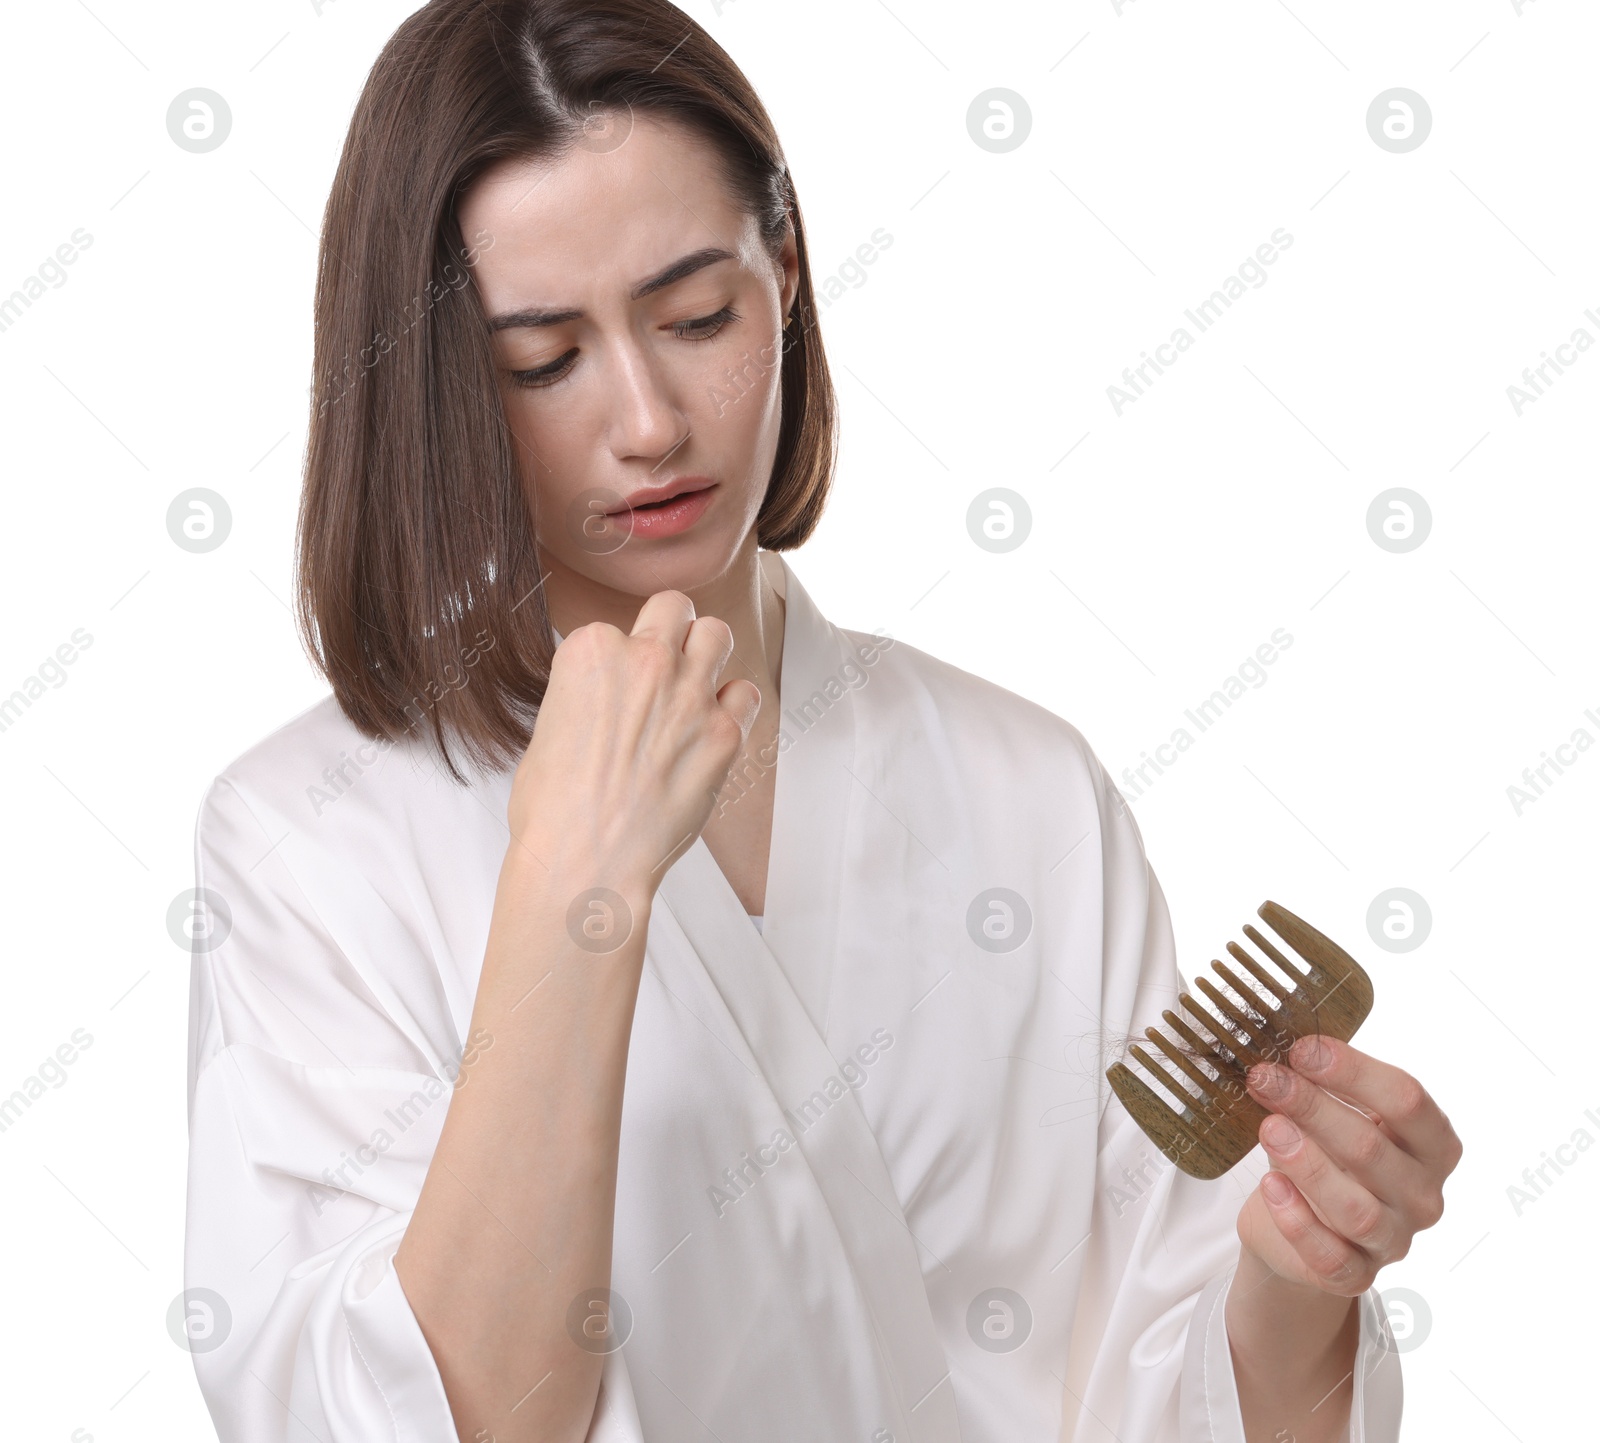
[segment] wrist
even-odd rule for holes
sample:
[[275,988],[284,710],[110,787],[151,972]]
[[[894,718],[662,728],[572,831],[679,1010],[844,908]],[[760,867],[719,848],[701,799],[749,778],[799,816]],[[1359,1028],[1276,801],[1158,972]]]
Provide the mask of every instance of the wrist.
[[1280,1275],[1248,1247],[1243,1246],[1225,1304],[1226,1329],[1235,1354],[1252,1366],[1276,1370],[1286,1367],[1311,1368],[1349,1352],[1350,1326],[1356,1321],[1359,1298],[1339,1295]]
[[503,860],[499,881],[500,900],[509,899],[579,926],[579,947],[595,934],[596,918],[608,916],[625,930],[647,924],[660,878],[643,865],[627,859],[597,859],[550,842],[512,837]]
[[1293,1436],[1305,1443],[1337,1443],[1348,1438],[1354,1395],[1354,1373],[1359,1351],[1359,1302],[1278,1275],[1261,1259],[1244,1248],[1230,1287],[1225,1312],[1228,1347],[1245,1436],[1250,1439]]

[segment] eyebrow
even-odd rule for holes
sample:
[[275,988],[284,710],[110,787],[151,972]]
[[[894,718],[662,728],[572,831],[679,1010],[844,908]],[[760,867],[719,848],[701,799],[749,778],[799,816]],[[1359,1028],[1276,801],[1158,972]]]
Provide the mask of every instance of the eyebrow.
[[[722,247],[706,247],[680,257],[656,274],[634,286],[629,299],[638,300],[674,284],[708,266],[726,260],[738,259],[735,253]],[[490,331],[498,331],[513,328],[533,328],[556,325],[584,317],[584,312],[579,308],[553,309],[525,308],[495,316],[489,321]]]

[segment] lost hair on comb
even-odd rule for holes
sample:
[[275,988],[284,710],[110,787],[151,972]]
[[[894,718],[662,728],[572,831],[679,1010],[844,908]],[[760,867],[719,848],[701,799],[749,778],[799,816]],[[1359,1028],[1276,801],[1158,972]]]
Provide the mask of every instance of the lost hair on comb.
[[1269,1112],[1247,1093],[1246,1074],[1258,1062],[1283,1062],[1296,1039],[1315,1033],[1348,1042],[1372,1008],[1373,988],[1368,974],[1336,942],[1270,899],[1256,911],[1298,960],[1293,960],[1249,922],[1241,929],[1267,961],[1260,961],[1231,939],[1225,947],[1250,980],[1219,960],[1210,964],[1228,988],[1228,993],[1200,974],[1193,985],[1211,1005],[1209,1010],[1186,991],[1179,993],[1178,1006],[1187,1019],[1168,1008],[1161,1015],[1174,1037],[1148,1026],[1144,1034],[1162,1055],[1159,1061],[1135,1042],[1127,1053],[1173,1100],[1156,1093],[1131,1067],[1119,1061],[1105,1072],[1113,1089],[1140,1128],[1182,1172],[1201,1179],[1214,1179],[1234,1167],[1257,1143],[1259,1126]]

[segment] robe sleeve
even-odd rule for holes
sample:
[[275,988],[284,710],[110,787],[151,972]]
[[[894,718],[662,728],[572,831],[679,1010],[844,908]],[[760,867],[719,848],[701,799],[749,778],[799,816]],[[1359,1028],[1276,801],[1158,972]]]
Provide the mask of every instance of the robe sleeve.
[[[393,1266],[449,1105],[452,1068],[435,1069],[358,964],[351,938],[335,939],[242,793],[225,776],[213,784],[200,808],[195,835],[196,886],[207,901],[191,952],[188,1193],[181,1323],[220,1443],[459,1443],[439,1371]],[[626,1375],[609,1362],[590,1437],[596,1442],[639,1437]],[[330,867],[359,863],[329,853]]]
[[[1225,1176],[1208,1182],[1181,1173],[1143,1133],[1102,1076],[1095,1201],[1065,1380],[1061,1443],[1246,1443],[1223,1310],[1239,1253],[1237,1214],[1270,1165],[1259,1144]],[[1128,805],[1098,763],[1104,866],[1103,1024],[1109,1048],[1102,1067],[1119,1058],[1126,1040],[1140,1038],[1187,986],[1179,974],[1169,910]],[[1360,1328],[1355,1368],[1342,1396],[1351,1400],[1347,1443],[1397,1443],[1402,1401],[1399,1361],[1376,1288],[1358,1298]]]

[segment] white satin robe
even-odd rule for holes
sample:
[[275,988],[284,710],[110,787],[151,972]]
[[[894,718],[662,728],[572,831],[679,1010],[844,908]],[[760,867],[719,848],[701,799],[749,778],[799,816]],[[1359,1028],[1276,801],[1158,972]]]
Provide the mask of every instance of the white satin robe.
[[[1166,1443],[1244,1443],[1224,1318],[1240,1208],[1267,1164],[1259,1147],[1226,1178],[1202,1183],[1177,1172],[1139,1132],[1103,1077],[1117,1044],[1173,1005],[1180,983],[1167,907],[1131,815],[1080,732],[1043,708],[902,643],[832,625],[779,554],[762,554],[787,603],[781,682],[782,725],[764,931],[757,930],[701,839],[668,870],[653,910],[627,1068],[611,1283],[632,1317],[625,1343],[607,1355],[595,1443]],[[328,697],[244,753],[211,784],[196,821],[196,881],[228,909],[227,937],[193,952],[186,1288],[197,1290],[197,1376],[223,1443],[452,1443],[457,1438],[437,1369],[392,1267],[457,1077],[485,1044],[466,1035],[507,833],[510,770],[457,788],[417,744],[375,749]],[[1399,1435],[1400,1369],[1376,1292],[1362,1296],[1350,1440],[1389,1443]],[[994,887],[1024,898],[1022,909],[974,900]]]

